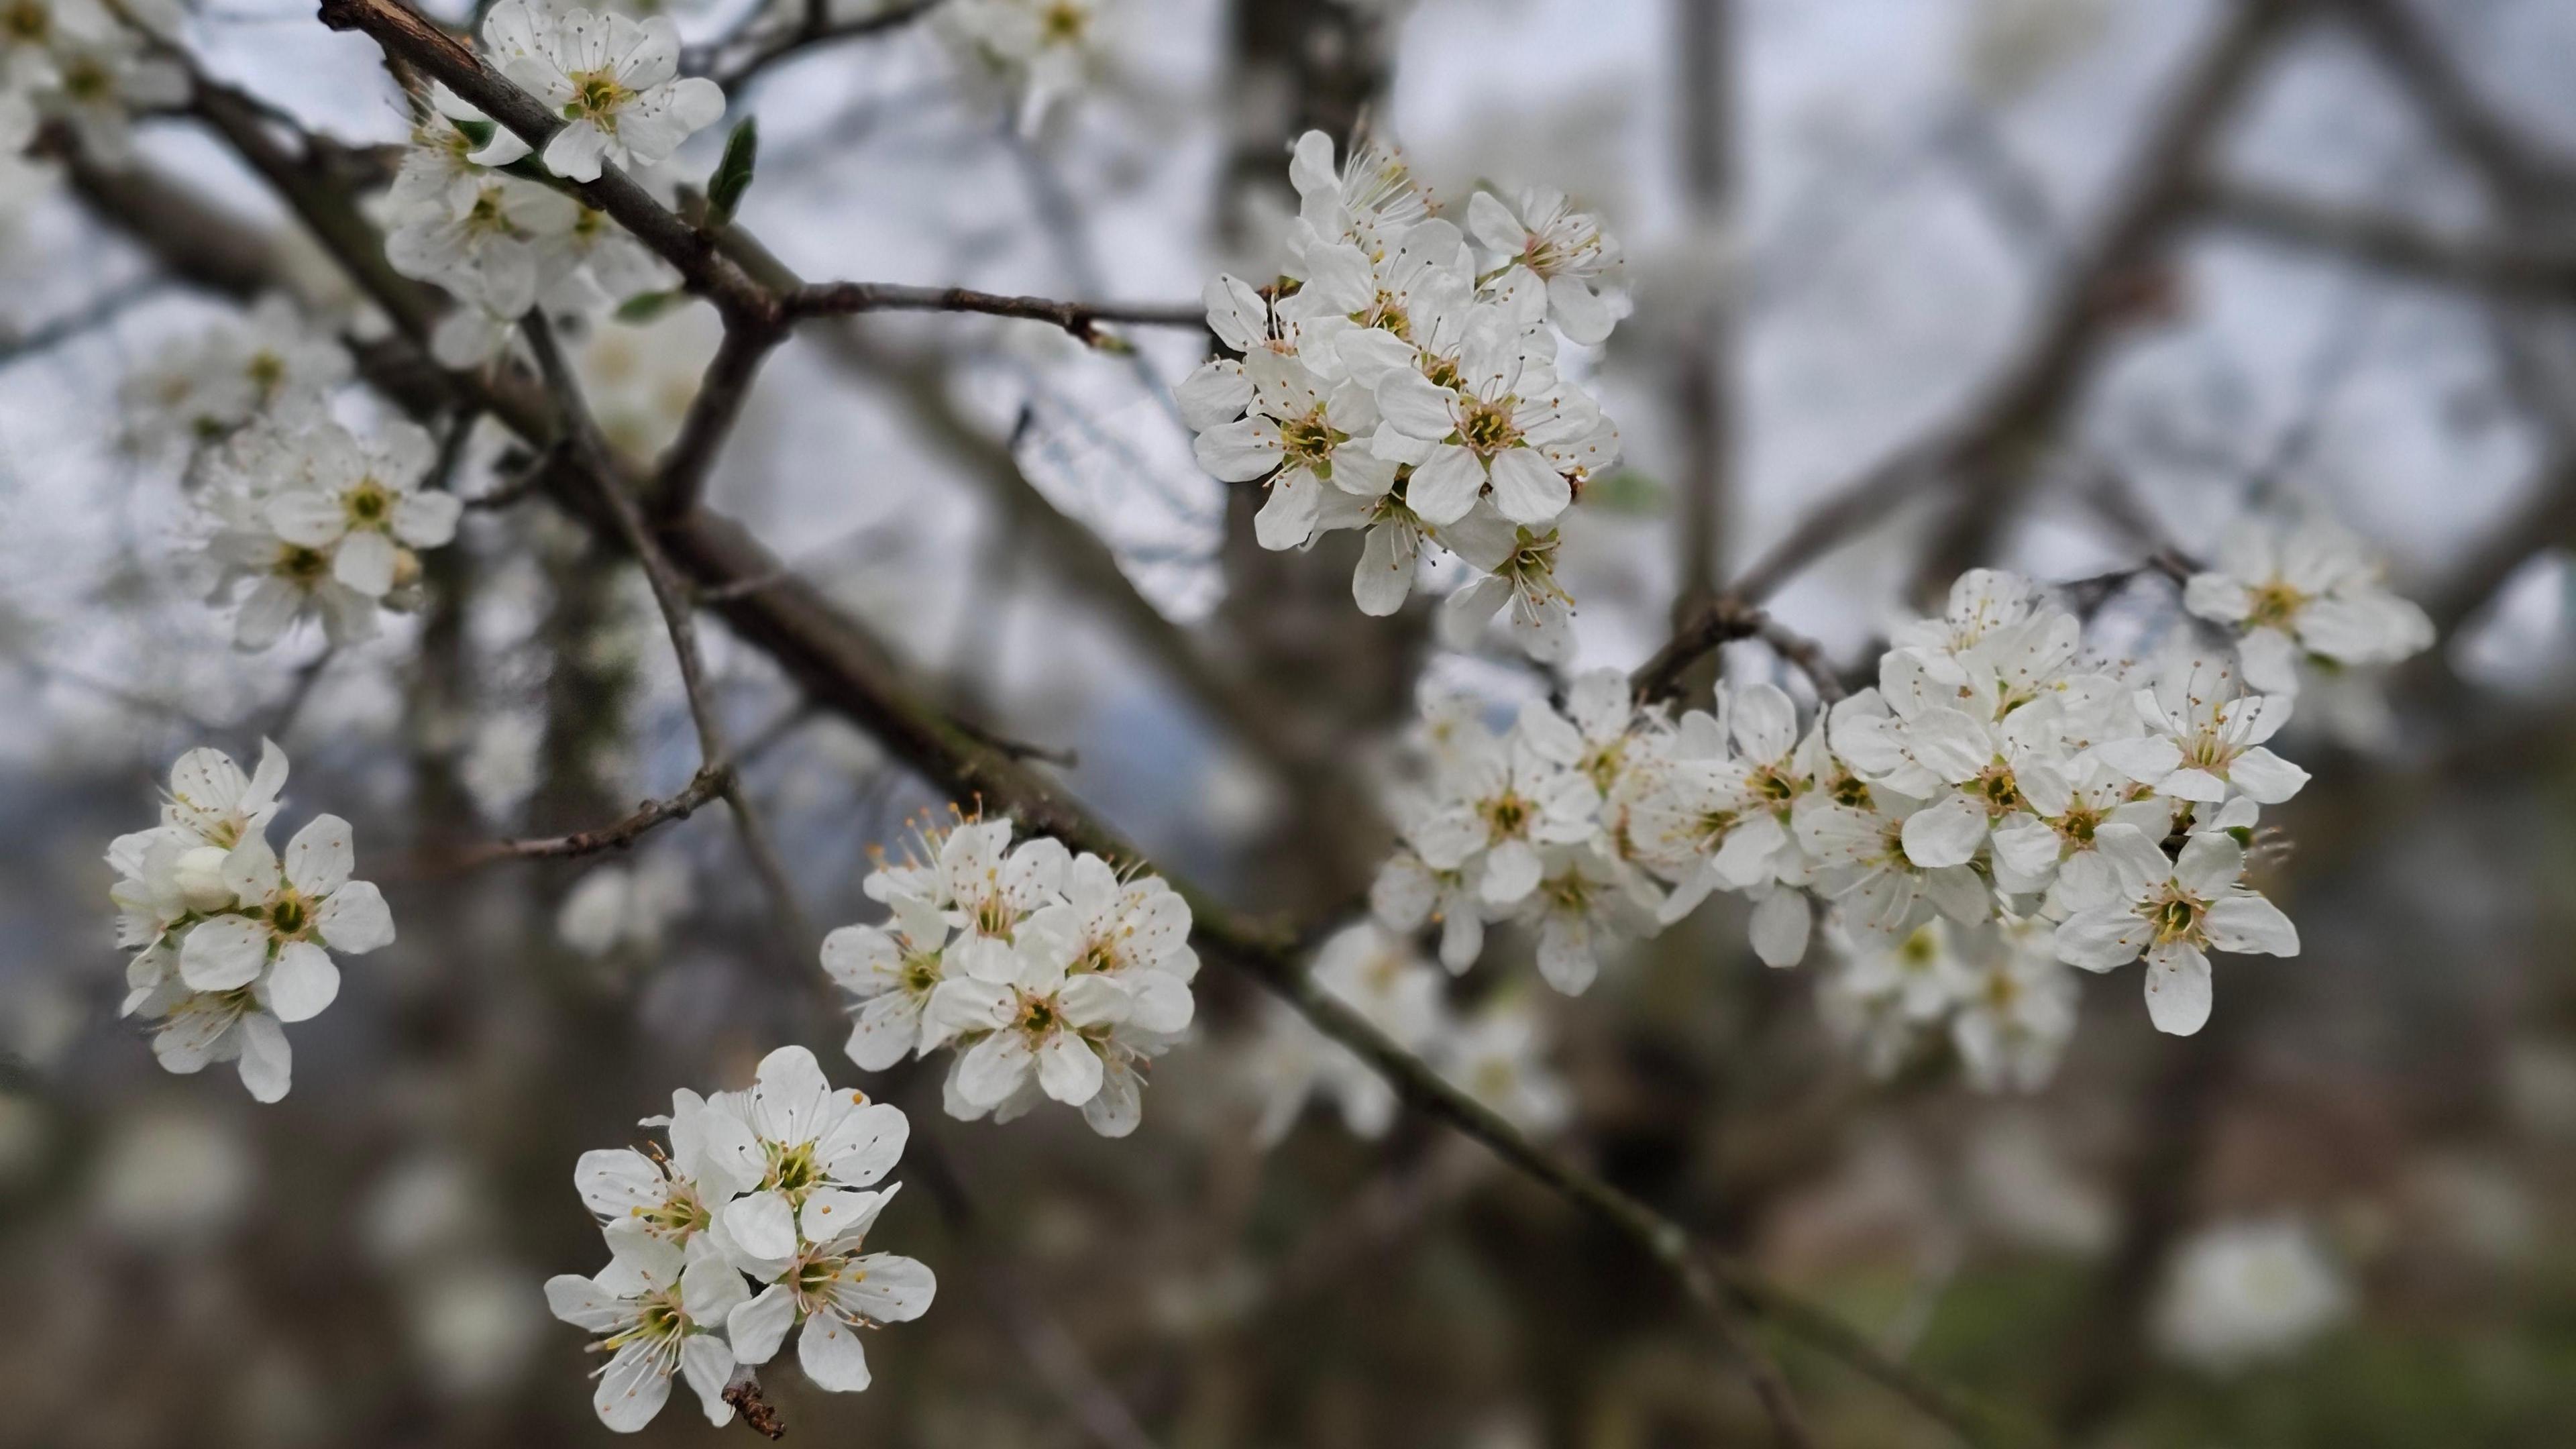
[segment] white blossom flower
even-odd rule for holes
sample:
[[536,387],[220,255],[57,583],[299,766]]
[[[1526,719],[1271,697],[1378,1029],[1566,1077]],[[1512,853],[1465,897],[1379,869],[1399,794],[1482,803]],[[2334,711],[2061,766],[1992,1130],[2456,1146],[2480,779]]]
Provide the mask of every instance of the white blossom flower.
[[960,58],[1009,90],[1016,98],[1018,124],[1023,134],[1034,134],[1054,105],[1086,88],[1107,66],[1116,41],[1115,8],[1108,0],[950,0],[933,11],[932,24]]
[[117,838],[107,856],[120,878],[109,894],[118,908],[119,945],[136,949],[120,1014],[152,1020],[154,1054],[167,1070],[188,1075],[216,1062],[234,1062],[255,1099],[273,1103],[289,1090],[292,1057],[281,1025],[318,1015],[336,995],[340,977],[330,951],[361,954],[392,942],[395,929],[376,887],[350,878],[353,862],[347,822],[319,815],[290,841],[284,869],[264,837],[289,767],[282,752],[265,740],[258,772],[248,777],[220,750],[192,749],[174,765],[159,827]]
[[337,340],[310,327],[290,299],[273,295],[262,299],[245,315],[216,324],[189,342],[164,348],[130,374],[120,389],[129,441],[149,454],[173,445],[216,442],[255,420],[298,427],[319,415],[329,394],[351,376],[352,361]]
[[1470,200],[1469,221],[1479,240],[1504,257],[1495,290],[1515,317],[1531,323],[1548,317],[1573,341],[1592,346],[1605,341],[1618,318],[1611,302],[1594,290],[1596,282],[1619,267],[1619,246],[1603,232],[1598,217],[1571,209],[1562,193],[1538,186],[1521,192],[1517,213],[1490,192],[1478,191]]
[[2352,1295],[2341,1273],[2304,1222],[2288,1217],[2222,1224],[2197,1233],[2179,1248],[2155,1311],[2154,1332],[2158,1346],[2171,1356],[2203,1370],[2224,1371],[2291,1354],[2350,1312]]
[[2232,789],[2264,805],[2291,799],[2307,781],[2309,774],[2264,746],[2291,717],[2292,699],[2282,695],[2240,694],[2235,687],[2235,670],[2226,663],[2202,658],[2167,660],[2151,687],[2135,691],[2135,708],[2149,733],[2104,742],[2095,748],[2102,759],[2131,778],[2175,799],[2218,804]]
[[1973,1087],[1981,1091],[2036,1091],[2052,1077],[2076,1026],[2077,989],[2069,971],[2053,956],[2044,921],[2006,918],[1979,927],[1959,928],[1962,956],[1970,974],[1949,1023],[1951,1038]]
[[[724,1424],[733,1412],[722,1396],[737,1366],[768,1363],[799,1324],[798,1358],[809,1378],[825,1390],[862,1391],[870,1379],[858,1329],[920,1316],[937,1287],[928,1267],[908,1258],[864,1251],[864,1238],[897,1189],[873,1186],[892,1169],[909,1135],[900,1110],[830,1086],[810,1052],[786,1046],[762,1059],[750,1090],[711,1095],[677,1090],[670,1115],[643,1121],[669,1130],[670,1151],[619,1149],[584,1153],[574,1174],[584,1205],[600,1218],[614,1261],[598,1278],[557,1277],[546,1288],[556,1315],[606,1336],[598,1347],[612,1354],[595,1403],[604,1422],[620,1432],[638,1429],[660,1409],[675,1370],[697,1391],[712,1422]],[[763,1285],[755,1296],[744,1275]]]
[[949,926],[936,910],[920,900],[899,897],[892,903],[893,917],[886,926],[850,925],[830,931],[821,946],[822,963],[828,975],[860,1002],[845,1049],[847,1056],[864,1071],[884,1070],[924,1047],[924,1014],[945,970],[942,952]]
[[1486,903],[1502,908],[1517,903],[1537,887],[1544,870],[1538,847],[1586,840],[1593,830],[1600,797],[1589,781],[1518,742],[1494,745],[1465,755],[1443,785],[1441,803],[1409,826],[1408,841],[1423,861],[1435,869],[1457,869],[1479,854],[1484,866],[1477,888]]
[[1009,950],[1015,973],[1003,982],[980,976],[951,976],[933,992],[927,1021],[943,1041],[963,1034],[973,1042],[960,1053],[951,1081],[958,1097],[972,1109],[994,1110],[1034,1103],[1036,1093],[1079,1108],[1100,1091],[1105,1077],[1103,1039],[1135,1011],[1134,996],[1124,985],[1094,971],[1071,973],[1078,946],[1069,921],[1057,919],[1024,923]]
[[2107,971],[2145,955],[2148,966],[2145,986],[2150,1014],[2158,1029],[2181,1036],[2196,1033],[2208,1018],[2213,997],[2208,949],[2244,954],[2297,955],[2300,944],[2295,926],[2276,906],[2238,882],[2245,865],[2245,848],[2222,833],[2192,833],[2173,859],[2136,827],[2108,823],[2098,830],[2096,858],[2104,864],[2103,897],[2076,903],[2080,908],[2056,929],[2059,958],[2088,970]]
[[596,181],[605,162],[629,168],[654,166],[670,156],[690,135],[720,119],[726,106],[722,91],[712,80],[678,76],[680,42],[672,21],[659,15],[638,21],[622,15],[575,8],[554,12],[522,0],[502,0],[485,18],[482,36],[508,78],[534,95],[567,122],[548,142],[541,160],[552,173],[576,181]]
[[1378,451],[1413,467],[1405,498],[1413,512],[1436,528],[1460,521],[1480,498],[1488,498],[1505,520],[1532,527],[1548,524],[1572,501],[1568,473],[1596,463],[1577,446],[1592,438],[1600,418],[1592,399],[1558,375],[1545,332],[1513,328],[1499,311],[1489,311],[1471,321],[1465,340],[1460,377],[1447,387],[1410,368],[1390,372],[1376,386],[1376,405],[1386,422],[1373,443]]
[[766,1156],[750,1125],[731,1112],[714,1107],[696,1093],[685,1089],[675,1092],[672,1114],[645,1121],[665,1128],[672,1144],[668,1153],[627,1148],[586,1151],[576,1163],[575,1185],[584,1203],[610,1230],[643,1232],[685,1246],[716,1223],[716,1211],[737,1195],[757,1187],[766,1175]]
[[879,1192],[822,1192],[810,1199],[799,1222],[803,1237],[794,1254],[768,1277],[768,1287],[729,1313],[726,1327],[736,1356],[745,1364],[769,1363],[792,1328],[797,1331],[798,1364],[817,1387],[834,1392],[863,1392],[872,1383],[860,1330],[874,1324],[910,1321],[926,1312],[936,1294],[936,1277],[926,1265],[903,1255],[864,1252],[864,1237],[895,1192],[890,1188]]
[[790,1045],[773,1050],[757,1065],[754,1085],[746,1092],[719,1094],[708,1101],[711,1110],[733,1115],[748,1132],[710,1129],[706,1137],[728,1169],[751,1184],[722,1208],[717,1225],[738,1254],[761,1261],[786,1260],[797,1252],[800,1217],[820,1198],[828,1204],[880,1180],[900,1157],[909,1133],[908,1119],[890,1104],[871,1103],[862,1092],[832,1088],[809,1050]]
[[451,542],[463,504],[453,493],[419,487],[436,457],[437,446],[426,430],[405,420],[388,423],[374,440],[363,442],[334,423],[320,422],[301,437],[306,469],[295,485],[268,496],[263,513],[279,538],[291,545],[331,553],[333,578],[359,593],[379,600],[418,567],[416,552]]
[[2320,517],[2289,526],[2248,517],[2222,534],[2217,570],[2194,574],[2185,585],[2185,604],[2192,614],[2234,627],[2246,684],[2264,694],[2294,694],[2299,688],[2298,660],[2304,655],[2337,667],[2393,663],[2430,647],[2435,629],[2421,608],[2386,591],[2383,569],[2356,535]]
[[1444,1077],[1526,1133],[1547,1134],[1562,1129],[1572,1118],[1574,1105],[1570,1089],[1547,1063],[1544,1021],[1524,996],[1512,995],[1488,1003],[1454,1029],[1436,1039],[1433,1058]]
[[1474,883],[1482,879],[1482,856],[1474,855],[1456,869],[1435,870],[1409,849],[1399,849],[1384,862],[1372,883],[1370,899],[1373,918],[1391,932],[1409,934],[1434,921],[1441,926],[1439,961],[1452,973],[1464,972],[1482,952],[1487,909]]
[[1221,480],[1238,483],[1264,478],[1270,496],[1256,518],[1256,535],[1262,547],[1281,551],[1305,545],[1315,532],[1322,496],[1329,486],[1368,498],[1383,494],[1392,486],[1395,464],[1374,454],[1365,442],[1378,425],[1376,406],[1367,389],[1348,379],[1329,389],[1301,360],[1265,348],[1249,353],[1243,366],[1252,389],[1251,416],[1202,431],[1194,444],[1200,463]]
[[1573,652],[1572,598],[1556,580],[1554,569],[1561,538],[1555,527],[1541,531],[1513,524],[1487,505],[1481,505],[1456,522],[1434,531],[1436,539],[1486,575],[1459,588],[1444,600],[1439,623],[1442,642],[1452,648],[1472,650],[1477,636],[1497,613],[1507,610],[1510,637],[1527,655],[1544,662],[1561,661]]
[[[386,259],[399,273],[443,286],[466,304],[507,320],[522,316],[577,263],[570,243],[583,208],[577,201],[537,182],[487,171],[397,213],[386,239]],[[452,340],[441,358],[458,350]]]
[[[1362,1057],[1317,1030],[1285,1002],[1272,1002],[1258,1038],[1245,1059],[1245,1076],[1261,1108],[1253,1139],[1265,1149],[1282,1139],[1318,1091],[1335,1100],[1347,1130],[1362,1138],[1380,1137],[1392,1123],[1398,1102],[1393,1089]],[[1448,1029],[1440,974],[1414,952],[1408,941],[1363,920],[1336,932],[1321,945],[1310,973],[1316,986],[1348,1007],[1401,1048],[1421,1051]]]
[[1570,996],[1583,993],[1598,973],[1600,949],[1651,934],[1656,927],[1660,896],[1638,871],[1617,860],[1595,842],[1549,847],[1542,851],[1543,875],[1521,904],[1519,919],[1538,928],[1537,967],[1550,986]]
[[959,933],[946,949],[955,974],[998,983],[1015,981],[1024,964],[1010,950],[1017,926],[1033,913],[1061,901],[1064,874],[1070,865],[1070,854],[1061,842],[1041,836],[1011,847],[1012,826],[1008,820],[966,822],[949,831],[938,846],[937,868],[948,921]]
[[611,1234],[612,1262],[598,1276],[558,1275],[544,1285],[549,1308],[557,1318],[602,1336],[595,1347],[611,1356],[600,1372],[593,1406],[604,1425],[617,1432],[635,1432],[653,1420],[667,1400],[674,1373],[684,1375],[712,1425],[728,1424],[735,1410],[723,1397],[737,1358],[720,1331],[728,1316],[751,1297],[742,1277],[703,1237],[683,1247],[650,1235]]
[[573,951],[598,959],[622,948],[645,954],[658,949],[670,922],[688,910],[692,901],[691,877],[686,862],[676,854],[664,852],[636,865],[606,865],[589,870],[567,893],[556,915],[556,933]]
[[1319,129],[1304,132],[1293,145],[1289,176],[1300,198],[1300,220],[1322,238],[1355,242],[1368,254],[1383,254],[1391,241],[1428,217],[1432,198],[1394,148],[1379,141],[1365,142],[1338,168],[1331,138]]
[[1936,911],[1961,925],[1981,922],[1991,913],[1991,892],[1971,867],[1964,864],[1930,868],[1916,864],[1904,847],[1905,824],[1928,803],[1887,789],[1871,789],[1866,804],[1847,804],[1823,795],[1810,795],[1794,809],[1794,828],[1800,844],[1817,866],[1818,889],[1836,902],[1839,915],[1852,929],[1901,938]]
[[381,894],[372,883],[351,879],[354,861],[348,822],[328,814],[315,817],[289,841],[283,864],[259,834],[252,833],[225,856],[220,877],[236,903],[190,928],[179,950],[179,976],[193,990],[203,993],[249,992],[260,1008],[285,1023],[305,1020],[325,1009],[338,993],[339,972],[330,952],[365,954],[393,942],[395,929]]

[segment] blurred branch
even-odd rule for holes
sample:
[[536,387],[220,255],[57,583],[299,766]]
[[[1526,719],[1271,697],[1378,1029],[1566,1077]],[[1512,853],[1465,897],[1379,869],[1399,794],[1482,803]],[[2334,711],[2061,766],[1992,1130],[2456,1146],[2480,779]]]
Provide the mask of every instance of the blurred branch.
[[[1676,624],[1715,600],[1729,472],[1733,329],[1727,303],[1713,297],[1681,318],[1669,382],[1681,431],[1676,522],[1679,574],[1673,613]],[[1685,196],[1692,228],[1711,245],[1727,222],[1733,183],[1733,100],[1732,7],[1724,0],[1675,0],[1679,133]]]
[[2444,236],[2401,216],[2311,200],[2264,187],[2209,180],[2195,187],[2194,203],[2199,212],[2218,224],[2281,243],[2317,250],[2362,265],[2402,275],[2507,294],[2533,293],[2576,296],[2576,250],[2549,250]]
[[[2101,336],[2135,319],[2142,302],[2161,290],[2153,274],[2167,237],[2189,210],[2193,179],[2279,35],[2310,8],[2306,0],[2230,0],[2229,13],[2177,90],[2167,99],[2093,239],[2048,290],[2037,313],[2043,321],[1981,408],[1929,458],[1934,473],[1953,475],[1954,496],[1917,573],[1918,590],[1939,587],[1980,560],[2034,476],[2033,462],[2062,428],[2089,377],[2087,362]],[[1900,493],[1909,477],[1888,486]]]
[[2087,357],[2102,333],[2128,320],[2153,291],[2150,268],[2170,229],[2186,213],[2201,158],[2278,34],[2307,7],[2306,0],[2235,0],[2226,22],[2163,109],[2092,241],[2054,284],[2038,309],[2041,322],[1961,421],[1900,448],[1809,513],[1737,578],[1729,592],[1746,603],[1758,603],[1802,569],[1910,499],[1946,487],[1957,491],[1922,563],[1919,579],[1944,581],[1977,561],[2029,478],[2032,461],[2081,395]]
[[5,368],[40,355],[113,322],[130,309],[161,294],[167,285],[158,278],[109,293],[67,314],[39,324],[21,333],[0,329],[0,368]]
[[2510,207],[2521,207],[2546,194],[2576,198],[2576,160],[2542,152],[2526,132],[2498,113],[2436,35],[2404,0],[2335,0],[2338,9],[2408,89],[2434,125]]
[[[910,0],[862,17],[838,21],[829,20],[829,6],[821,0],[807,0],[796,26],[763,41],[744,35],[777,7],[763,6],[746,19],[740,32],[724,37],[698,54],[684,56],[682,70],[715,80],[731,96],[773,66],[839,43],[883,34],[908,26],[937,8],[945,0]],[[739,44],[739,53],[727,55]]]

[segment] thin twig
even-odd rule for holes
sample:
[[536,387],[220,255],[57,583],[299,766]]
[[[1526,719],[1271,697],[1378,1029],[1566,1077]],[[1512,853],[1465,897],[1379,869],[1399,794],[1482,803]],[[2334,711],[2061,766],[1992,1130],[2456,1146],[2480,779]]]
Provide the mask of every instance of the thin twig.
[[1097,324],[1105,323],[1202,329],[1206,324],[1205,308],[1188,304],[1132,304],[1071,302],[1035,297],[994,294],[961,287],[929,287],[884,283],[838,282],[805,286],[784,299],[790,317],[816,317],[882,311],[942,311],[976,313],[1048,322],[1084,342],[1097,344],[1105,339]]
[[730,766],[702,767],[683,790],[667,798],[643,802],[635,812],[605,826],[556,837],[496,840],[471,849],[456,863],[461,869],[504,859],[557,859],[582,857],[626,848],[653,829],[668,822],[685,819],[731,786],[735,773]]
[[688,707],[700,741],[703,768],[724,772],[723,798],[729,807],[746,854],[778,913],[775,924],[796,957],[802,957],[816,939],[785,868],[730,764],[731,758],[719,713],[707,680],[688,589],[647,527],[581,397],[579,385],[540,308],[529,313],[522,323],[547,385],[562,412],[562,426],[596,486],[596,492],[644,572],[671,639]]
[[[774,40],[754,46],[732,62],[719,65],[713,54],[699,58],[689,69],[716,81],[731,96],[773,66],[832,45],[883,34],[909,25],[937,8],[945,0],[915,0],[860,18],[836,22],[825,21],[829,9],[820,3],[809,4],[804,22]],[[727,46],[721,42],[710,50],[719,53]]]
[[1731,595],[1713,601],[1681,625],[1667,643],[1631,674],[1632,690],[1641,701],[1652,702],[1675,698],[1685,675],[1694,663],[1726,642],[1758,638],[1805,675],[1820,701],[1829,705],[1845,697],[1846,690],[1819,644],[1782,626],[1761,609],[1742,602]]

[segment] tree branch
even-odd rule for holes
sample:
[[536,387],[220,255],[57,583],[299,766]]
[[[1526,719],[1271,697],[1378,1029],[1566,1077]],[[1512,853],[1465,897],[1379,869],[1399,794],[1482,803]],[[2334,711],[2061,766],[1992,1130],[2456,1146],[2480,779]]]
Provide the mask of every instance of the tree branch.
[[2411,277],[2509,295],[2576,295],[2576,252],[2446,237],[2403,217],[2313,201],[2276,190],[2209,180],[2196,186],[2193,199],[2198,212],[2215,223],[2277,242],[2311,249],[2370,267]]

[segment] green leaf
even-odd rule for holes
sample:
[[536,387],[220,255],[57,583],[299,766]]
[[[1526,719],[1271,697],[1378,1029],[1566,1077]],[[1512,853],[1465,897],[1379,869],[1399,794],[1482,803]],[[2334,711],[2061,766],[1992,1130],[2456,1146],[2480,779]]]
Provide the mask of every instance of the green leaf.
[[613,315],[617,321],[630,325],[639,325],[650,322],[671,308],[687,300],[687,293],[676,290],[641,292],[624,300],[615,310]]
[[741,199],[753,181],[757,159],[758,142],[756,118],[747,117],[730,132],[720,163],[710,178],[707,189],[709,225],[720,227],[730,222]]
[[489,145],[497,133],[497,124],[489,120],[457,120],[452,123],[472,144],[475,149],[479,150]]
[[1583,504],[1605,512],[1635,516],[1653,516],[1666,512],[1670,506],[1670,491],[1663,483],[1651,476],[1633,469],[1621,469],[1589,481],[1583,492]]

